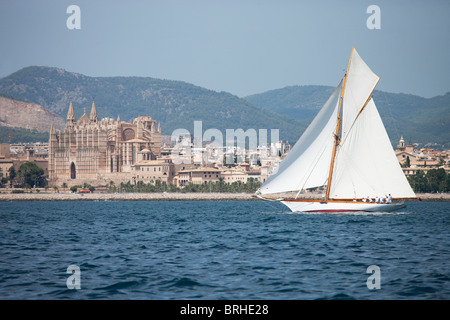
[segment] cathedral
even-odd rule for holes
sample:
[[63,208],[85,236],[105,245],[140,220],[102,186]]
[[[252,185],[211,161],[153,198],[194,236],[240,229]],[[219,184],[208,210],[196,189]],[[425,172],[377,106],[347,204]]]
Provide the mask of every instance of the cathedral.
[[66,127],[63,132],[57,133],[53,123],[50,130],[48,170],[50,181],[77,180],[121,180],[125,181],[130,178],[132,165],[143,160],[154,160],[161,155],[161,126],[149,116],[141,116],[135,119],[130,123],[116,119],[106,118],[99,121],[94,102],[89,115],[86,114],[86,109],[80,118],[76,120],[72,104],[70,103],[67,115]]

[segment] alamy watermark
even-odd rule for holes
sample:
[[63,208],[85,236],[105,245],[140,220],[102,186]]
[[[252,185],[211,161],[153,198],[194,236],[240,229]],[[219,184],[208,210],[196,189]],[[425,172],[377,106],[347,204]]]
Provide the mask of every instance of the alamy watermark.
[[68,14],[72,14],[67,18],[66,23],[66,25],[69,30],[73,30],[75,29],[80,30],[81,28],[81,10],[79,6],[75,5],[71,5],[67,7],[66,12]]
[[375,5],[369,5],[371,6],[367,7],[366,13],[371,15],[367,18],[366,23],[367,28],[371,30],[377,29],[381,29],[381,10],[379,6]]
[[69,265],[67,269],[66,273],[71,275],[67,278],[66,283],[68,289],[81,289],[81,272],[79,266],[75,265]]
[[376,289],[380,289],[381,287],[381,272],[380,268],[376,265],[371,265],[367,268],[366,272],[371,274],[368,278],[366,282],[367,288],[371,290]]

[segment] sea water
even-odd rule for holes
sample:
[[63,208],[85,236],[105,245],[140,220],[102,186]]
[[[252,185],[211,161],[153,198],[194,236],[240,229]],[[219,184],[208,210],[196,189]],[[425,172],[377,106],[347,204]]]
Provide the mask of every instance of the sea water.
[[256,201],[114,201],[108,202],[0,202],[0,299],[213,299],[265,299],[269,300],[318,299],[450,299],[450,202],[409,202],[404,210],[390,213],[318,213],[310,214],[292,213],[280,203]]

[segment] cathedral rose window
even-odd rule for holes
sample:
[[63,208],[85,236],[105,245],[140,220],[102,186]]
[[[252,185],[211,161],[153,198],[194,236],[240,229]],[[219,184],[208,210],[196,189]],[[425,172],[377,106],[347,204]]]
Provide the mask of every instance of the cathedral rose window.
[[125,141],[127,141],[135,138],[135,133],[133,129],[129,128],[128,128],[124,130],[122,134],[124,142]]

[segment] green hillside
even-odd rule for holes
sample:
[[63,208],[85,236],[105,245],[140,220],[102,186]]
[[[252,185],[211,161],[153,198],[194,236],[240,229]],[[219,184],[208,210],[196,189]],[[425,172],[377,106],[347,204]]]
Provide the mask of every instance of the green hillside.
[[[450,93],[428,99],[416,95],[391,93],[375,90],[374,99],[392,142],[395,146],[402,135],[408,143],[436,143],[450,147]],[[334,88],[325,86],[290,86],[283,88],[245,97],[246,100],[257,106],[300,120],[311,120],[331,94]]]
[[17,143],[22,142],[20,143],[41,142],[47,142],[49,138],[49,134],[45,132],[40,132],[33,130],[22,128],[12,127],[0,126],[0,143]]
[[[94,99],[99,116],[116,118],[120,115],[122,120],[129,121],[140,115],[149,115],[161,123],[163,134],[169,135],[176,129],[183,128],[193,132],[193,124],[197,119],[202,121],[204,131],[210,128],[217,128],[225,135],[225,129],[280,129],[280,138],[294,143],[331,94],[334,88],[327,86],[291,86],[246,97],[240,98],[229,93],[209,90],[184,82],[158,79],[147,77],[90,77],[56,68],[46,67],[26,67],[0,80],[0,95],[28,102],[37,103],[65,118],[71,100],[77,117],[81,116],[85,107],[88,113]],[[450,146],[450,93],[428,99],[413,95],[374,91],[374,99],[394,146],[402,135],[407,142],[434,143]]]
[[272,90],[266,92],[245,97],[245,99],[255,105],[274,112],[292,117],[296,119],[309,119],[314,117],[332,93],[334,88],[327,86],[314,86],[289,86],[284,88]]
[[164,80],[145,77],[91,77],[66,71],[62,69],[46,67],[26,67],[0,80],[0,94],[28,102],[34,102],[65,117],[71,100],[77,117],[81,116],[85,107],[88,113],[94,99],[99,117],[111,117],[116,118],[120,115],[121,120],[129,121],[140,115],[149,115],[161,123],[163,134],[170,135],[175,129],[183,128],[193,132],[193,124],[197,119],[202,121],[204,131],[210,128],[217,128],[225,135],[226,129],[270,129],[280,129],[280,139],[296,141],[305,128],[305,122],[301,121],[256,107],[249,102],[229,93],[212,91],[185,82]]

